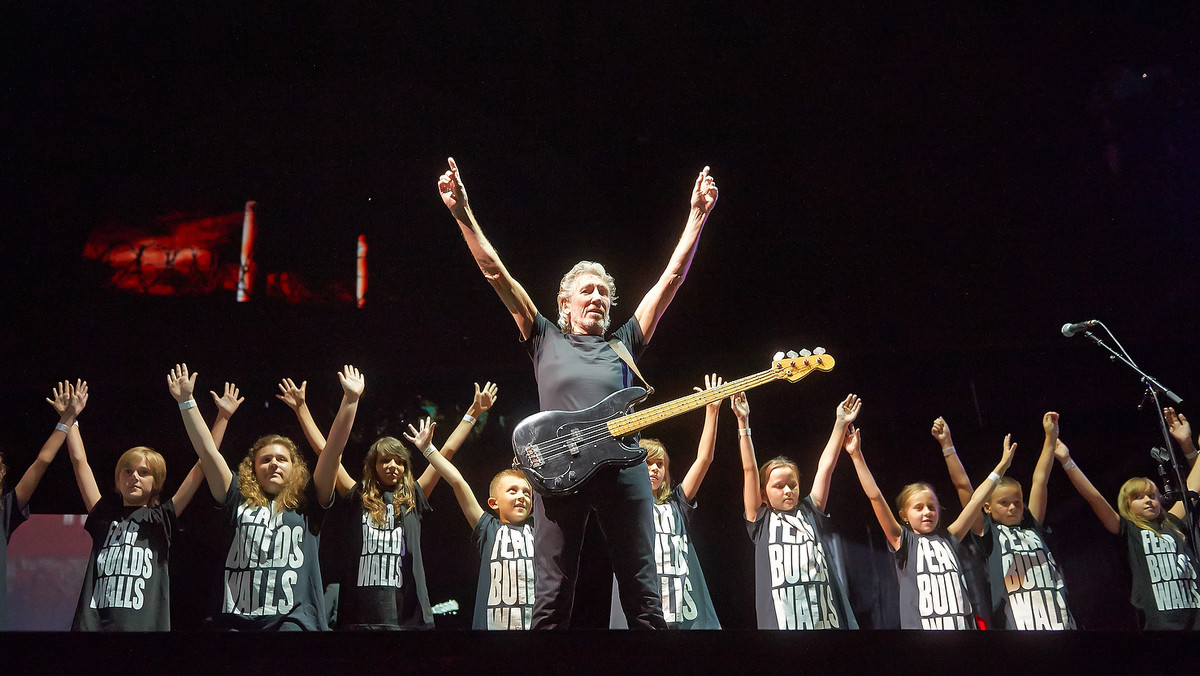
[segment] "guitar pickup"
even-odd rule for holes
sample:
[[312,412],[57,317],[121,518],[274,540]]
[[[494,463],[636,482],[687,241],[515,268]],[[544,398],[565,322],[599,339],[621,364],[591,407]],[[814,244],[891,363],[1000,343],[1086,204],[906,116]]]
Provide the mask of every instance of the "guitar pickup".
[[567,448],[570,454],[577,457],[580,453],[579,446],[583,443],[583,434],[579,427],[571,430],[570,438],[567,442]]
[[529,444],[524,447],[523,451],[525,454],[529,467],[534,469],[539,468],[544,464],[539,452],[536,444]]

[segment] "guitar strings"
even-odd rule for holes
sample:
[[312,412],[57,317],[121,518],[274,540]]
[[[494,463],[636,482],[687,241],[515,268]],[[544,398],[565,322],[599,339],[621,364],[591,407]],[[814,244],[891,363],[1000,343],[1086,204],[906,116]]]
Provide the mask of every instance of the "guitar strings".
[[[603,440],[625,436],[625,434],[615,435],[609,430],[608,423],[615,419],[635,417],[639,420],[645,417],[652,417],[660,411],[675,409],[680,413],[697,408],[704,403],[690,406],[685,405],[697,400],[703,400],[703,395],[711,396],[718,392],[722,394],[715,399],[722,399],[729,395],[773,380],[774,376],[760,380],[760,376],[774,374],[771,370],[747,377],[704,392],[694,393],[672,403],[662,404],[637,414],[618,416],[602,421],[590,426],[577,429],[580,433],[578,437],[557,437],[544,446],[545,451],[539,454],[544,464],[572,452],[572,442],[574,447],[585,446]],[[651,423],[636,425],[628,433],[641,429]],[[662,416],[660,420],[673,416]]]
[[[739,379],[708,390],[693,393],[672,401],[656,405],[644,410],[627,415],[622,420],[621,428],[633,427],[640,429],[651,424],[697,408],[745,389],[749,389],[786,376],[788,371],[770,369]],[[643,424],[642,420],[650,419]],[[719,392],[720,396],[712,396]]]
[[[615,419],[625,418],[630,423],[619,428],[635,427],[626,433],[632,433],[654,422],[666,419],[744,390],[787,376],[787,370],[777,370],[773,368],[722,385],[718,387],[691,394],[673,401],[660,404],[640,412],[608,419],[578,430],[580,436],[558,437],[546,444],[538,454],[543,464],[569,453],[575,448],[591,444],[607,438],[616,438],[625,434],[617,434],[609,430],[608,423]],[[639,424],[645,418],[650,418],[650,422]],[[662,415],[670,410],[670,415]]]

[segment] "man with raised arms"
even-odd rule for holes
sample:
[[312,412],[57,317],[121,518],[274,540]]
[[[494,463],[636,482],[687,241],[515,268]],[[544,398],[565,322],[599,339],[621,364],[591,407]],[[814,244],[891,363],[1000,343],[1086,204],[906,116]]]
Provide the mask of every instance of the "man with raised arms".
[[[538,386],[541,410],[578,410],[592,406],[614,392],[632,384],[632,373],[605,338],[617,338],[634,357],[641,353],[689,270],[702,229],[719,195],[708,166],[700,172],[693,187],[687,222],[666,268],[627,322],[609,333],[610,311],[616,299],[614,280],[599,263],[580,261],[562,278],[557,298],[558,326],[542,316],[525,290],[508,272],[474,217],[459,170],[451,157],[448,170],[439,180],[440,195],[457,222],[476,263],[510,312],[531,357]],[[594,512],[605,535],[622,603],[630,628],[665,628],[653,552],[653,501],[645,463],[631,467],[600,469],[572,495],[539,496],[534,502],[536,591],[533,619],[533,629],[569,629],[582,542],[588,518]]]

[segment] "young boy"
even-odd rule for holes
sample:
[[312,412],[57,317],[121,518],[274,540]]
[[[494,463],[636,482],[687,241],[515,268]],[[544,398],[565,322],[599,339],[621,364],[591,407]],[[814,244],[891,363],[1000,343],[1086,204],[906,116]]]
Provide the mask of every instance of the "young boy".
[[490,481],[487,504],[497,512],[495,516],[481,507],[461,473],[429,442],[434,425],[422,425],[422,430],[406,437],[420,448],[430,463],[452,487],[467,522],[473,528],[472,540],[480,552],[480,570],[472,629],[503,630],[528,630],[531,626],[535,584],[533,553],[534,530],[531,516],[533,493],[530,484],[519,470],[507,469],[500,472]]
[[[1043,417],[1045,441],[1034,471],[1028,505],[1020,483],[1008,476],[1000,478],[972,528],[974,534],[972,551],[977,551],[983,566],[975,571],[987,580],[990,605],[978,605],[979,609],[991,608],[990,617],[981,610],[993,629],[1035,630],[1076,630],[1076,623],[1067,606],[1065,583],[1061,571],[1045,539],[1044,523],[1047,506],[1047,487],[1059,433],[1057,412],[1046,412]],[[941,445],[951,478],[965,507],[972,485],[959,459],[946,421],[940,417],[934,421],[931,433]],[[965,569],[967,558],[960,554]]]

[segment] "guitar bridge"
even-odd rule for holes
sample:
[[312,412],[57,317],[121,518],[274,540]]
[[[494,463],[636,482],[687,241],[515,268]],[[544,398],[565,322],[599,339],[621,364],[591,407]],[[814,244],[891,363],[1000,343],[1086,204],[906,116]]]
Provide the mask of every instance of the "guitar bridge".
[[544,464],[544,460],[541,457],[536,444],[527,444],[523,449],[529,467],[534,469],[539,468]]

